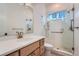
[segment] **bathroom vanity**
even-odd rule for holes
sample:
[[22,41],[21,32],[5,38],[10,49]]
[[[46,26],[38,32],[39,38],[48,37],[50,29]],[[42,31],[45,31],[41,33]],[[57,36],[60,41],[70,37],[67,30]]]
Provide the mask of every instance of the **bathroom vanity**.
[[[29,38],[25,37],[20,39],[12,39],[4,41],[1,41],[0,44],[1,44],[0,47],[0,55],[5,56],[39,56],[44,54],[44,41],[45,37],[41,36],[31,36],[30,38],[28,37]],[[25,38],[26,38],[26,39],[25,40]]]

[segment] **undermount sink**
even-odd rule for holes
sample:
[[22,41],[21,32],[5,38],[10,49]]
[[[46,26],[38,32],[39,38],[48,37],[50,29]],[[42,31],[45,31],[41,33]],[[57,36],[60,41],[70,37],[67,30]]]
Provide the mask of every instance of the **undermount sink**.
[[39,36],[28,35],[24,35],[23,38],[19,38],[19,39],[15,36],[6,36],[1,38],[0,41],[13,40],[17,42],[24,42],[28,41],[33,40]]
[[0,41],[4,41],[13,39],[17,39],[16,38],[15,36],[3,36],[5,37],[1,37],[0,40]]
[[24,38],[17,39],[18,42],[29,41],[35,38],[27,37],[26,37]]
[[28,42],[37,38],[39,37],[37,36],[24,36],[23,38],[17,39],[17,42],[26,42],[27,41]]

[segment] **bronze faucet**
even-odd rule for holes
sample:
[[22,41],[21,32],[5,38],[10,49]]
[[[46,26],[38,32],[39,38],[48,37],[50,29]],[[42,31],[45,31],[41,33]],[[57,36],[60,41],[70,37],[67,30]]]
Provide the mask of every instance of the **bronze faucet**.
[[23,38],[23,32],[17,32],[16,31],[17,35],[18,40],[19,38]]

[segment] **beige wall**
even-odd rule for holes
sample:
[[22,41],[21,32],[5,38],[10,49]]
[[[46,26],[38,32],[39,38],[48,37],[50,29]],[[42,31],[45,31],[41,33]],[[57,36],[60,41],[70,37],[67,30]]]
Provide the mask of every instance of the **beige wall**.
[[33,10],[34,22],[34,33],[38,35],[42,35],[42,31],[43,33],[41,26],[42,28],[41,24],[41,20],[40,22],[41,19],[41,16],[45,17],[43,18],[46,19],[46,11],[45,4],[39,3],[36,4],[33,4]]

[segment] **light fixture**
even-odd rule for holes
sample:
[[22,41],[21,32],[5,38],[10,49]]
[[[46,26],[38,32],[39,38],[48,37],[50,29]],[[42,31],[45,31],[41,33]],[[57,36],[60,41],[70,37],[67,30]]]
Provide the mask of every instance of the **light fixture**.
[[19,5],[24,7],[27,8],[28,8],[28,7],[33,9],[32,3],[19,3]]
[[23,3],[24,6],[27,7],[33,8],[32,4],[30,3]]

